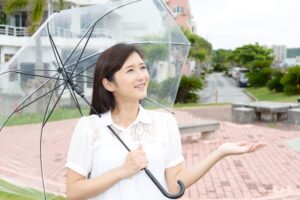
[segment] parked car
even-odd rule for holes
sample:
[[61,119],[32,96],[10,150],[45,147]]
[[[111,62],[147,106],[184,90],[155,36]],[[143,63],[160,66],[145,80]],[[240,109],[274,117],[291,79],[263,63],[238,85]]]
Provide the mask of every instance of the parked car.
[[227,71],[227,75],[228,77],[232,77],[233,69],[234,68],[229,68]]
[[239,72],[241,68],[237,67],[233,67],[235,68],[232,68],[231,76],[234,80],[238,80],[238,78]]
[[247,72],[243,71],[239,73],[238,86],[241,87],[248,87],[248,77],[246,75]]

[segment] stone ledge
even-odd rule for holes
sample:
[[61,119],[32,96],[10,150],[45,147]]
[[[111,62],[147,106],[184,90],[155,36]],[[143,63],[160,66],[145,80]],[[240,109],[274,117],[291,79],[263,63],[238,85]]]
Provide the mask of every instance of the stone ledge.
[[194,122],[187,123],[181,124],[179,124],[179,129],[181,134],[185,134],[192,133],[201,132],[201,139],[213,139],[214,137],[215,130],[216,130],[220,128],[220,123],[217,121],[196,121]]
[[291,124],[296,125],[300,125],[300,110],[299,108],[296,108],[288,110],[288,123]]

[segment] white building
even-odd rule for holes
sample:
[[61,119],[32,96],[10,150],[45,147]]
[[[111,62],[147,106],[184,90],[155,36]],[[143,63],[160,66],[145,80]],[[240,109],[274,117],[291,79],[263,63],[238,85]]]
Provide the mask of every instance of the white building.
[[287,57],[287,47],[284,45],[274,45],[272,46],[273,52],[274,57],[275,55],[274,64],[277,65],[281,65]]
[[[167,25],[163,26],[164,21],[158,16],[154,15],[151,20],[147,19],[148,15],[144,13],[129,12],[126,9],[126,23],[120,15],[121,10],[110,14],[108,18],[101,23],[97,24],[93,32],[93,36],[100,36],[98,37],[91,37],[89,44],[89,49],[84,50],[87,53],[94,53],[96,48],[99,51],[106,48],[119,41],[135,41],[133,39],[144,36],[146,31],[150,35],[164,36],[164,30],[168,30]],[[56,43],[58,52],[65,60],[68,55],[75,47],[76,43],[83,34],[81,30],[87,30],[85,25],[96,19],[90,19],[90,13],[83,14],[75,11],[76,7],[98,3],[99,5],[100,1],[82,0],[71,0],[69,6],[74,9],[70,15],[71,20],[65,22],[60,21],[56,24],[50,25],[50,30]],[[42,33],[38,33],[40,37],[41,48],[37,48],[31,45],[27,45],[25,53],[18,53],[18,59],[8,64],[23,72],[37,73],[32,70],[42,67],[55,71],[57,68],[49,38]],[[22,46],[30,40],[30,44],[34,44],[38,41],[31,41],[25,27],[18,27],[21,23],[16,21],[20,18],[13,15],[14,20],[9,21],[13,24],[5,25],[0,25],[0,55],[1,53],[0,67],[4,65],[19,49]],[[167,52],[173,56],[170,60],[162,60],[153,65],[153,72],[157,73],[156,81],[161,82],[169,77],[173,77],[176,73],[177,66],[173,67],[177,61],[175,52]],[[2,83],[0,81],[0,88],[4,94],[14,95],[23,91],[27,84],[34,85],[33,78],[23,74],[19,74],[15,76],[7,76],[8,82],[14,86],[9,89],[1,88]],[[88,83],[83,83],[82,79],[87,78],[79,75],[78,80],[78,84],[85,92],[90,93],[92,85]],[[101,15],[98,7],[92,16]],[[148,20],[150,23],[143,23]],[[88,73],[85,76],[93,75]],[[65,49],[62,49],[62,43]],[[4,79],[0,79],[5,83]],[[68,43],[68,48],[65,47]],[[20,21],[23,22],[25,18]],[[24,93],[30,92],[29,90]]]

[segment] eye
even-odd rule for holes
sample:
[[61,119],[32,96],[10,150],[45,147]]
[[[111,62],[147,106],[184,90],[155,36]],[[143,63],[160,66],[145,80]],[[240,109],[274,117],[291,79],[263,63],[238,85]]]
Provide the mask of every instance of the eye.
[[141,66],[141,69],[147,69],[147,67],[145,66]]
[[128,68],[127,73],[129,72],[133,72],[135,70],[131,69],[129,69]]

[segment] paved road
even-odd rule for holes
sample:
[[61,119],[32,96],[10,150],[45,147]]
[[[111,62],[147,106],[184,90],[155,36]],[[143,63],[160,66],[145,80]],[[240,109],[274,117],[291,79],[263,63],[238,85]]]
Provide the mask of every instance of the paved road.
[[231,78],[225,76],[224,77],[222,73],[211,73],[213,74],[208,74],[206,77],[206,87],[199,93],[200,97],[200,101],[203,103],[221,103],[226,102],[230,103],[239,102],[248,102],[253,101],[244,93],[242,88],[237,87],[236,82]]

